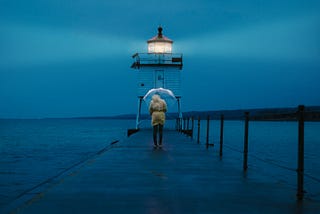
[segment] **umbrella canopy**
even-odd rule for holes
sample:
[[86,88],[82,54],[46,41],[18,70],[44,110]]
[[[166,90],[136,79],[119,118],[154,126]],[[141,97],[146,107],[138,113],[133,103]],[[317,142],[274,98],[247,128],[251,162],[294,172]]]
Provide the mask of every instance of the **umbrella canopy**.
[[175,104],[177,100],[175,96],[171,90],[162,88],[155,88],[148,91],[143,98],[143,99],[146,103],[149,106],[152,99],[152,96],[156,94],[160,96],[163,100],[165,100],[168,106]]

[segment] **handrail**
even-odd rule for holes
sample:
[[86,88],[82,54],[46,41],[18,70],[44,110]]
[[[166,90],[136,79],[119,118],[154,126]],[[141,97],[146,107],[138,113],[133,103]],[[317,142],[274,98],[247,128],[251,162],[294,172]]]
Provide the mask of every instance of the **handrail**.
[[131,67],[134,68],[139,68],[140,66],[147,65],[154,65],[152,64],[161,65],[165,65],[182,66],[182,57],[183,55],[179,53],[163,53],[159,54],[153,53],[137,53],[132,56],[134,60],[134,61]]
[[[243,153],[243,169],[245,172],[248,168],[248,157],[249,129],[249,121],[251,120],[274,121],[283,121],[294,120],[298,122],[298,157],[297,170],[292,169],[288,167],[280,166],[283,168],[298,172],[297,173],[297,198],[299,201],[303,200],[305,191],[304,190],[304,176],[305,176],[314,180],[320,182],[320,180],[316,179],[312,176],[304,173],[304,123],[306,118],[309,119],[320,113],[318,112],[314,112],[308,108],[300,104],[296,110],[291,112],[278,114],[264,116],[259,117],[255,116],[251,116],[250,111],[244,112],[244,116],[243,118],[245,122],[244,125],[244,146],[243,151],[238,151]],[[187,134],[193,138],[193,131],[194,127],[192,125],[192,129],[189,129],[189,122],[190,118],[193,124],[195,119],[196,115],[191,116],[193,117],[184,118],[177,118],[177,129],[181,132]],[[221,113],[220,120],[220,152],[219,154],[221,158],[223,154],[223,144],[224,126],[224,122],[225,116]],[[207,120],[206,137],[205,143],[207,150],[209,145],[214,145],[209,143],[209,126],[210,116],[208,115],[206,119]],[[198,121],[197,126],[198,129],[196,142],[200,144],[200,116],[196,116]],[[258,160],[262,160],[262,159],[257,157]],[[256,157],[251,154],[249,156]],[[274,165],[278,165],[273,163],[272,163]]]

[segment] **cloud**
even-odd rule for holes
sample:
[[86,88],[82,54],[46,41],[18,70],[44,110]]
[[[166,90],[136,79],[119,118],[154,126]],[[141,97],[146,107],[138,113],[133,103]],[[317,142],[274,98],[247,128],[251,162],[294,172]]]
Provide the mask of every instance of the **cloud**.
[[58,63],[71,61],[84,60],[88,60],[96,58],[101,58],[112,59],[121,55],[132,55],[140,42],[133,38],[128,38],[110,34],[95,34],[79,31],[74,31],[63,29],[46,28],[46,27],[11,24],[6,24],[0,23],[0,42],[1,46],[0,55],[2,59],[0,62],[0,67],[32,66],[33,65]]
[[244,28],[239,28],[226,32],[205,34],[197,37],[187,39],[179,42],[177,49],[181,49],[185,53],[189,55],[204,55],[213,57],[241,58],[271,60],[292,61],[309,61],[316,62],[320,61],[320,34],[319,23],[320,17],[317,15],[309,15],[311,16],[295,17],[290,19],[277,21],[273,21],[269,23],[261,23]]

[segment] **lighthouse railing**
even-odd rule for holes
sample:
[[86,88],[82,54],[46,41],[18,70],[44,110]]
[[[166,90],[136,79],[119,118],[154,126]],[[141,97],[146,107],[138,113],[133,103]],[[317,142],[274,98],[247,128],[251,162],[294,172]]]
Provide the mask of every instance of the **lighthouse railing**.
[[137,53],[132,56],[134,58],[134,62],[131,67],[136,68],[134,67],[138,67],[142,65],[165,65],[182,66],[182,59],[183,55],[179,53]]

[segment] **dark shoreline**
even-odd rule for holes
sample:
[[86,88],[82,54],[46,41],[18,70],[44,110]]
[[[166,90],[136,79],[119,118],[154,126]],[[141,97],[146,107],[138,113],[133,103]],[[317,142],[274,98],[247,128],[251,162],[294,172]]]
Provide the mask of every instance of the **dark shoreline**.
[[[209,116],[212,119],[220,119],[221,115],[224,115],[224,120],[240,120],[244,119],[245,112],[250,112],[250,120],[263,121],[296,121],[296,116],[297,108],[264,108],[262,109],[250,109],[228,110],[201,111],[193,111],[183,112],[183,118],[189,118],[193,117],[197,120],[200,116],[200,119],[205,119]],[[305,121],[320,121],[320,106],[305,107]],[[122,114],[124,115],[108,116],[81,117],[73,117],[73,119],[122,119],[126,120],[131,119],[133,120],[136,119],[136,114]],[[178,118],[178,113],[167,113],[167,119],[173,119]],[[150,115],[146,114],[142,114],[140,119],[150,119]]]
[[[295,121],[297,113],[298,108],[262,108],[260,109],[250,109],[228,110],[201,111],[193,111],[183,112],[183,118],[189,118],[194,117],[194,119],[206,119],[209,115],[210,119],[220,119],[221,115],[224,115],[224,120],[240,120],[244,119],[245,112],[250,112],[250,120],[263,121]],[[320,106],[311,106],[309,107],[305,107],[305,121],[320,121]],[[113,116],[81,117],[76,117],[73,119],[136,119],[136,114],[124,114],[122,115]],[[174,119],[178,117],[178,113],[167,113],[167,119]],[[150,115],[146,114],[142,114],[140,119],[150,119]]]
[[[209,115],[210,119],[220,119],[222,114],[225,120],[243,120],[245,116],[245,112],[249,112],[250,116],[250,120],[261,121],[295,121],[297,117],[296,118],[298,108],[294,108],[269,108],[249,109],[227,110],[200,111],[193,111],[183,112],[183,117],[185,118],[206,119]],[[94,116],[72,117],[64,117],[30,118],[0,118],[2,120],[10,120],[14,119],[19,120],[31,119],[35,120],[40,119],[102,119],[129,120],[135,120],[137,115],[133,113],[131,114],[125,114],[110,116]],[[305,108],[304,114],[305,118],[305,121],[312,121],[316,122],[320,121],[320,106],[309,106]],[[178,118],[178,113],[167,113],[167,120]],[[150,119],[150,115],[146,114],[142,114],[140,118],[144,120],[146,119]]]

